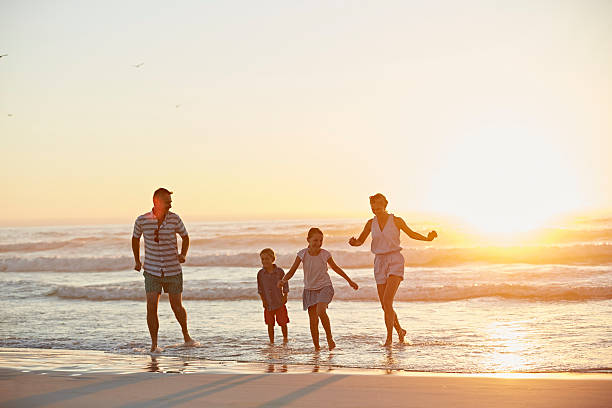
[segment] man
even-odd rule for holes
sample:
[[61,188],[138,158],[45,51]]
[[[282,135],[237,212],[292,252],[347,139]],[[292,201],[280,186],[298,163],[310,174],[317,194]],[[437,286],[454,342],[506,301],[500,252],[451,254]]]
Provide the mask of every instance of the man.
[[[187,325],[187,315],[182,303],[183,280],[181,264],[185,262],[189,244],[189,238],[186,228],[178,215],[169,211],[171,207],[171,192],[164,188],[159,188],[154,192],[153,199],[154,206],[152,211],[138,217],[135,222],[132,240],[132,246],[135,262],[135,270],[140,271],[142,267],[140,260],[140,237],[144,234],[145,250],[144,274],[147,303],[147,322],[151,338],[151,353],[158,353],[163,351],[157,344],[159,324],[157,309],[162,290],[168,294],[171,307],[177,320],[181,327],[186,347],[198,345],[189,335]],[[182,239],[182,251],[178,254],[176,234],[180,235]]]

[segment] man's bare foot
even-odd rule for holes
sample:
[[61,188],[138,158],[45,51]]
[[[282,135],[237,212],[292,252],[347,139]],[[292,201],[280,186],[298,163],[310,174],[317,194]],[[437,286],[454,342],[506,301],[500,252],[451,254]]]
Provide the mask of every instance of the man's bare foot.
[[404,343],[405,335],[406,337],[407,331],[405,329],[401,329],[399,333],[398,331],[399,341],[400,343]]
[[184,347],[196,347],[200,346],[200,343],[196,341],[191,338],[190,338],[184,342]]
[[150,350],[150,354],[161,354],[163,351],[164,350],[160,347],[156,346],[152,346]]

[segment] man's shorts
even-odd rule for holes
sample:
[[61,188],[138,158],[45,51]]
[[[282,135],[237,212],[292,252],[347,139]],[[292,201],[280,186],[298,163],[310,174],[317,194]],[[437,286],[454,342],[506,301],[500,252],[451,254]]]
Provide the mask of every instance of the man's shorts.
[[404,275],[404,258],[400,252],[396,251],[391,253],[383,254],[376,254],[374,262],[374,273],[376,284],[386,284],[388,277],[391,275],[399,276],[403,281]]
[[183,289],[183,277],[182,272],[176,275],[160,277],[144,272],[143,275],[145,278],[145,290],[147,293],[152,292],[162,293],[162,288],[165,293],[175,294],[182,293]]
[[271,311],[264,309],[264,320],[267,325],[274,325],[276,319],[277,324],[280,326],[286,325],[289,321],[287,309],[285,305],[284,305],[279,308]]

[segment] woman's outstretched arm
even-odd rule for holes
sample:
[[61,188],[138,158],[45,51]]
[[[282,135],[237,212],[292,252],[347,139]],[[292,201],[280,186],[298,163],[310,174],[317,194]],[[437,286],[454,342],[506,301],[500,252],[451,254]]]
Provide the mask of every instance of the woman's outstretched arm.
[[371,219],[369,220],[368,220],[363,230],[358,238],[351,237],[349,240],[349,245],[354,246],[359,246],[363,244],[370,233],[371,231],[372,219]]
[[435,231],[430,231],[426,237],[410,229],[402,218],[398,217],[394,217],[394,221],[397,227],[403,231],[411,238],[416,240],[427,241],[431,241],[438,236]]

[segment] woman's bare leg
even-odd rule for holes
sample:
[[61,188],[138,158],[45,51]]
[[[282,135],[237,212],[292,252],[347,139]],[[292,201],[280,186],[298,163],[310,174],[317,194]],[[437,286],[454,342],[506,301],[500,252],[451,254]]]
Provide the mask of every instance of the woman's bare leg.
[[[395,313],[394,326],[394,327],[398,334],[400,343],[403,343],[406,334],[406,330],[402,328],[396,314]],[[381,306],[383,306],[383,300],[387,284],[386,283],[384,284],[377,284],[377,290]],[[384,306],[383,309],[384,311]]]
[[390,275],[388,278],[383,296],[382,304],[384,312],[386,329],[387,329],[387,334],[386,339],[384,345],[387,346],[392,344],[392,334],[394,326],[394,322],[398,319],[393,308],[393,304],[394,298],[402,278],[398,276]]

